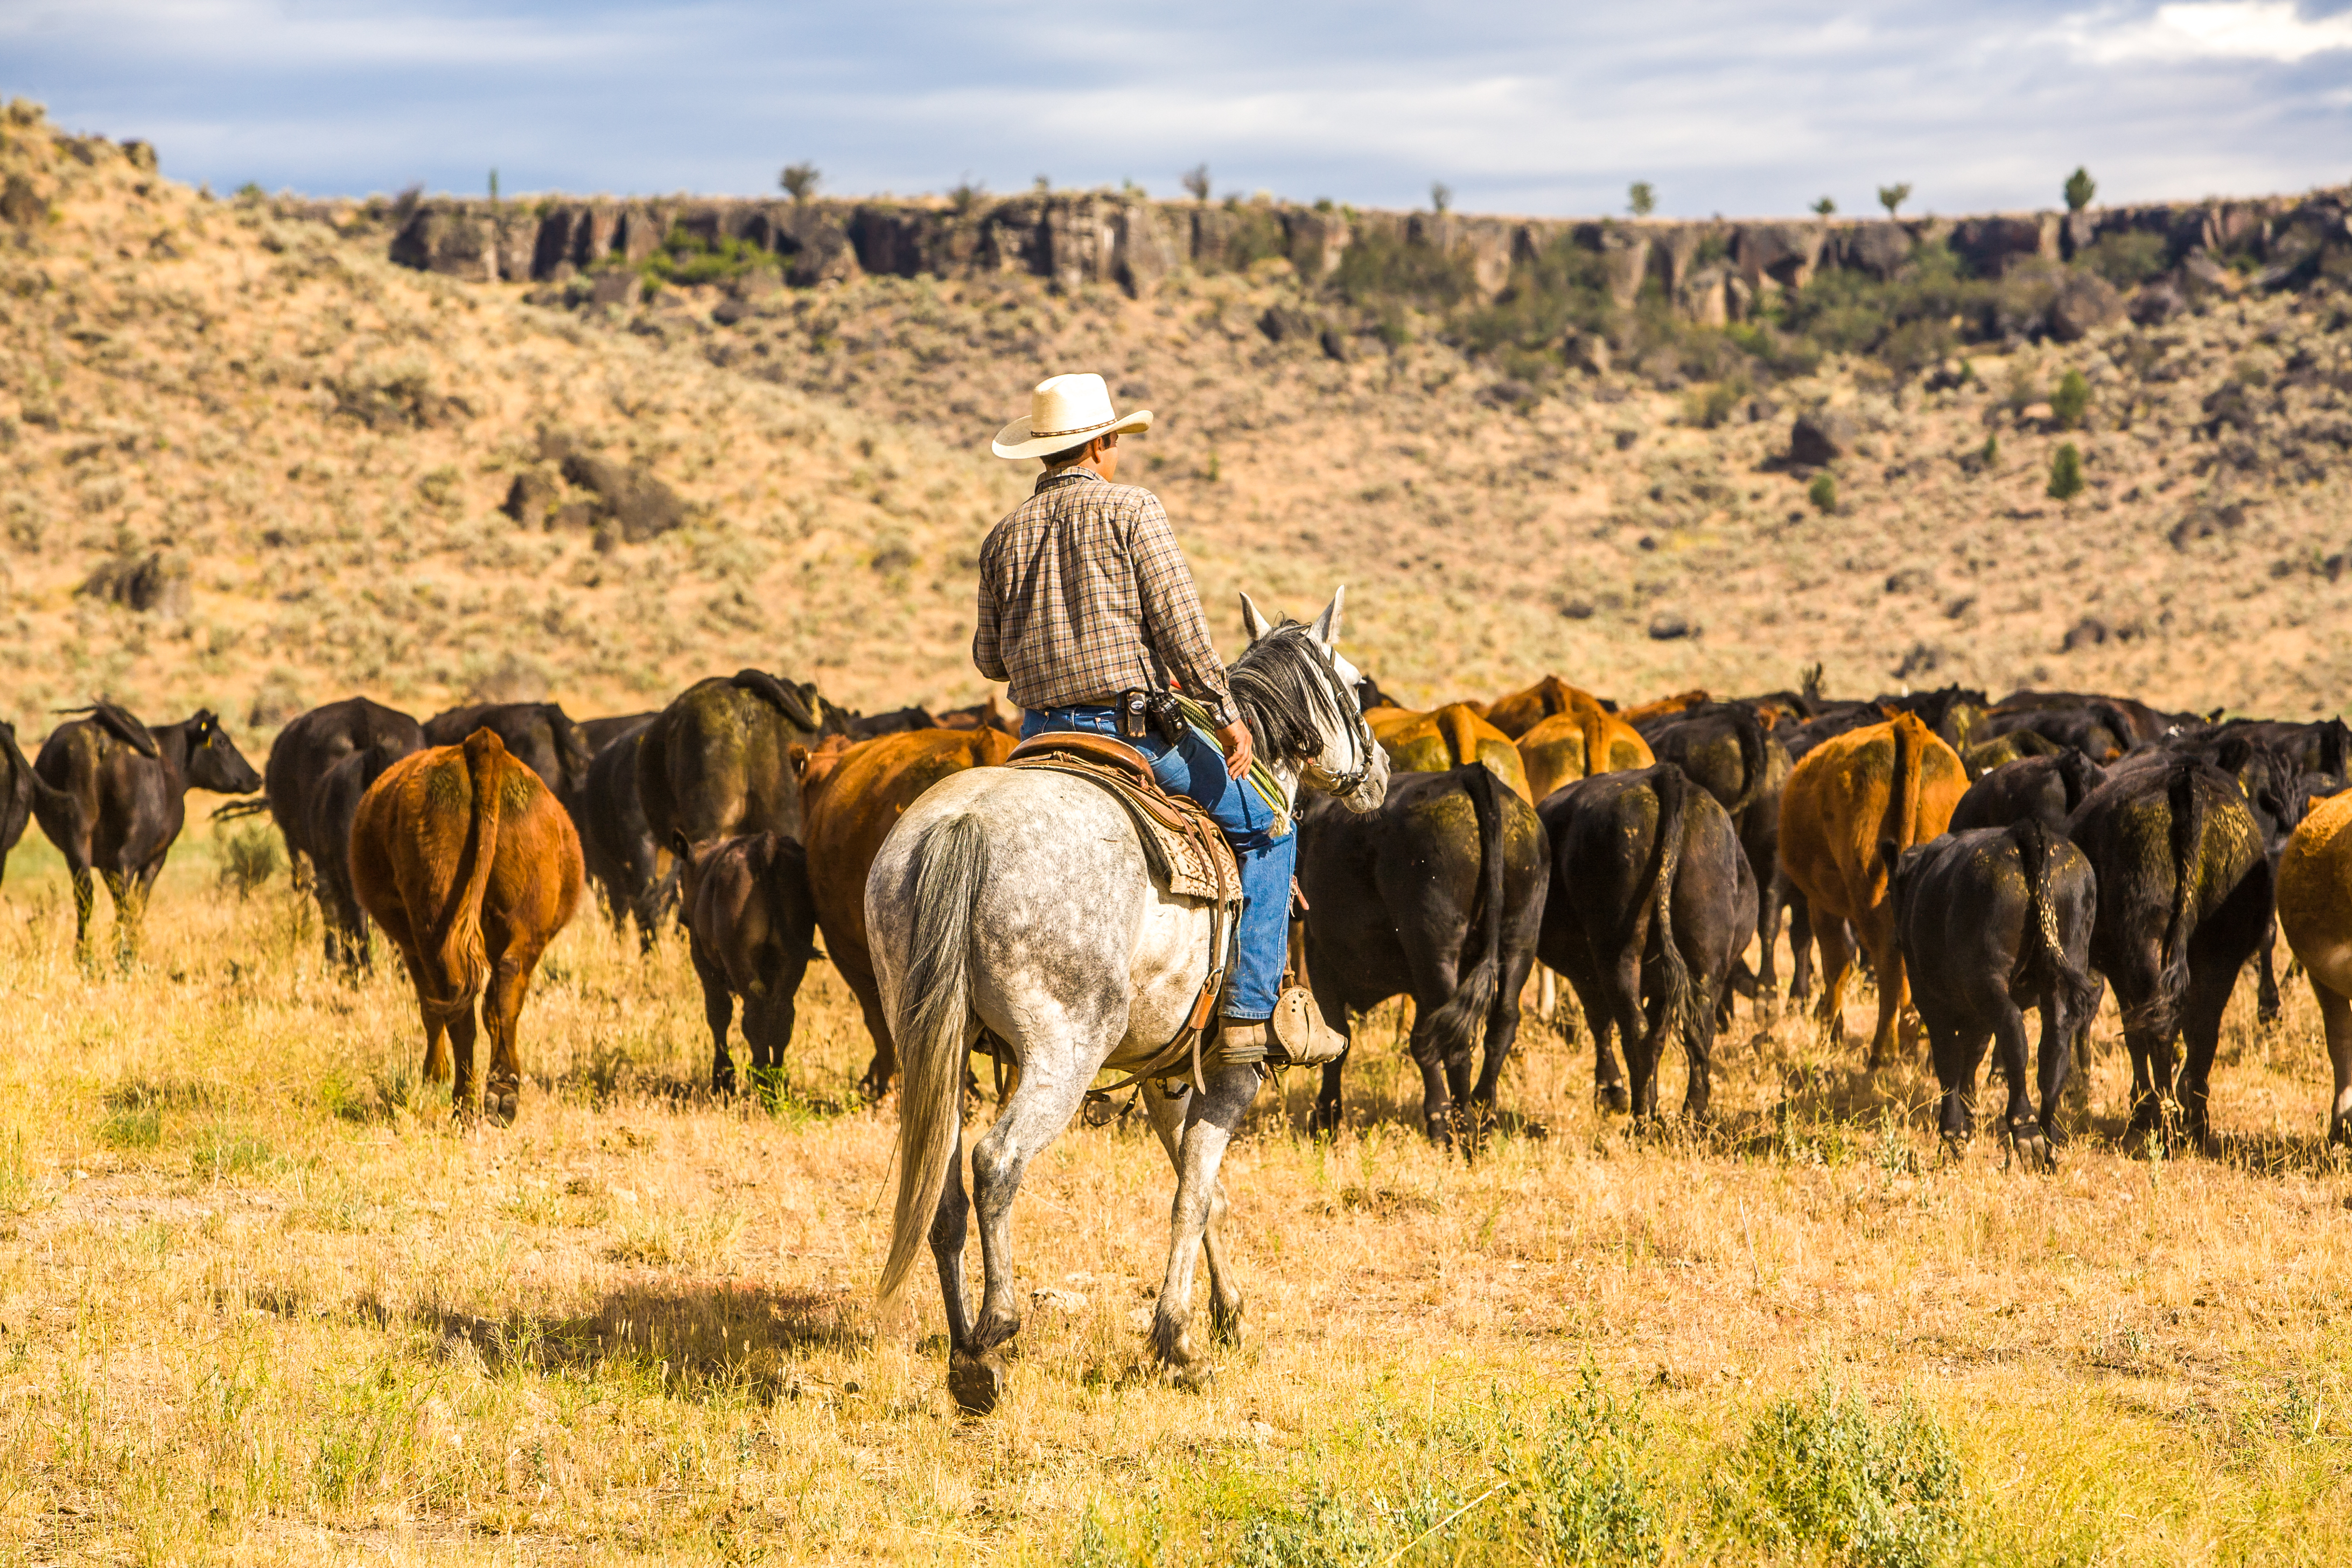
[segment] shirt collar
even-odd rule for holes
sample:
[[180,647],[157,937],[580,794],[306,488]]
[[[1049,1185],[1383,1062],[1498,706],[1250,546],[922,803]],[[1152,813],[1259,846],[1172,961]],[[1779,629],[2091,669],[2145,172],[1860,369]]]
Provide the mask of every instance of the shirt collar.
[[1105,482],[1100,474],[1090,468],[1076,466],[1059,471],[1041,473],[1032,493],[1040,493],[1049,486],[1081,479],[1097,482]]

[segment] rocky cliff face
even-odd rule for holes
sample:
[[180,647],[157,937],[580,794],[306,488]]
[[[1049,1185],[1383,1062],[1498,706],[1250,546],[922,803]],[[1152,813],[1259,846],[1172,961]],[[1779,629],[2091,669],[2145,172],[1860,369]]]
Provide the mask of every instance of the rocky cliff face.
[[[1823,271],[1850,270],[1883,280],[1895,274],[1920,246],[1942,240],[1978,276],[2000,276],[2022,263],[2073,261],[2103,241],[2145,235],[2168,273],[2235,265],[2261,286],[2290,286],[2315,274],[2329,251],[2352,255],[2347,189],[2298,196],[1916,220],[1573,220],[1308,208],[1272,203],[1164,204],[1101,194],[1040,194],[991,202],[690,200],[508,203],[433,200],[407,210],[390,246],[394,262],[474,281],[563,281],[586,272],[642,264],[675,228],[712,244],[737,241],[779,257],[787,280],[800,287],[866,274],[962,279],[1017,273],[1065,287],[1113,283],[1139,298],[1177,268],[1234,272],[1277,256],[1310,284],[1333,273],[1351,244],[1373,236],[1459,258],[1480,293],[1501,291],[1515,268],[1563,243],[1601,257],[1619,303],[1628,305],[1654,279],[1683,317],[1706,326],[1747,318],[1778,290],[1801,288]],[[2074,320],[2097,326],[2124,307],[2094,300],[2074,301]],[[2162,311],[2161,298],[2138,309]]]

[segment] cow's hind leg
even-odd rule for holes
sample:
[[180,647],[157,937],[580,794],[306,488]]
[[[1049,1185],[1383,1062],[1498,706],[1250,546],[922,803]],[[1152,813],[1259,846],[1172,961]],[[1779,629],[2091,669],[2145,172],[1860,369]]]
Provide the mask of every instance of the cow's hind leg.
[[2326,1045],[2333,1074],[2333,1096],[2329,1111],[2329,1142],[2352,1143],[2352,999],[2323,982],[2315,972],[2308,975],[2322,1017]]
[[2006,1083],[2005,1130],[2012,1152],[2033,1170],[2045,1170],[2050,1164],[2042,1122],[2035,1113],[2028,1060],[2028,1041],[2022,1012],[2010,996],[2000,995],[1993,1009],[1993,1042]]
[[1826,1045],[1842,1047],[1846,1037],[1843,1012],[1845,992],[1853,970],[1853,952],[1844,921],[1827,916],[1819,921],[1815,932],[1820,951],[1822,973],[1822,990],[1815,1015]]
[[520,1018],[541,951],[537,945],[510,950],[495,963],[482,1001],[482,1019],[490,1037],[490,1057],[484,1090],[485,1111],[502,1124],[511,1124],[518,1113],[520,1079],[519,1040]]
[[[1222,1240],[1222,1226],[1229,1206],[1221,1179],[1214,1184],[1201,1242],[1209,1266],[1213,1339],[1225,1344],[1239,1343],[1244,1312],[1244,1300],[1227,1264]],[[1148,1080],[1143,1087],[1144,1101],[1155,1130],[1181,1182],[1183,1170],[1182,1141],[1185,1119],[1192,1097],[1190,1092],[1171,1095],[1163,1091],[1161,1080]]]
[[2274,914],[2264,922],[2258,948],[2257,994],[2257,1022],[2265,1028],[2275,1026],[2283,1017],[2282,997],[2275,970],[2275,951],[2278,929]]

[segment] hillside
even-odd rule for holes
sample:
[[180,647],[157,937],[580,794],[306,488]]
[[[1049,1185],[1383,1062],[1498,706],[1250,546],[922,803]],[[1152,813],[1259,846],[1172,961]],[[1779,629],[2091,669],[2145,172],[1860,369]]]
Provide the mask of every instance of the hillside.
[[[61,136],[20,106],[0,154],[11,193],[0,237],[0,343],[20,405],[0,428],[8,464],[4,710],[37,735],[50,709],[104,689],[164,713],[203,701],[266,730],[301,705],[363,688],[423,712],[467,696],[557,696],[580,712],[644,707],[699,673],[755,663],[813,677],[852,707],[970,700],[968,563],[980,534],[1028,482],[984,447],[1040,374],[1088,366],[1161,421],[1124,457],[1169,502],[1223,636],[1237,586],[1297,612],[1349,583],[1357,657],[1409,700],[1489,693],[1550,668],[1605,692],[1784,687],[1818,661],[1832,693],[1959,681],[1997,689],[2029,682],[2129,689],[2169,704],[2303,716],[2338,709],[2352,658],[2326,630],[2347,595],[2352,311],[2330,277],[2273,291],[2218,266],[2162,325],[2100,327],[2065,345],[2014,333],[1896,369],[1888,354],[1781,353],[1769,330],[1735,340],[1679,327],[1537,341],[1503,333],[1439,300],[1309,282],[1281,255],[1234,271],[1174,270],[1144,291],[1029,277],[857,276],[795,288],[757,267],[647,264],[668,286],[595,305],[593,284],[465,282],[389,260],[397,218],[378,205],[215,200],[157,177],[140,149]],[[1827,511],[1809,500],[1817,470],[1787,461],[1793,416],[1824,408],[1846,437]],[[2068,504],[2044,495],[2053,452],[2079,447],[2087,486]],[[2048,400],[2070,369],[2089,391],[2079,428],[2062,430]]]

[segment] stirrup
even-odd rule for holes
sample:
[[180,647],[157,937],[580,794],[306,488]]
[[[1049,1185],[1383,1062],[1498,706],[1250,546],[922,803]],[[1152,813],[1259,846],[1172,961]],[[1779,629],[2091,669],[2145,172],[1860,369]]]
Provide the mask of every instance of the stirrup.
[[1303,986],[1285,988],[1276,1001],[1269,1023],[1274,1047],[1267,1057],[1275,1065],[1289,1067],[1321,1067],[1336,1060],[1348,1049],[1348,1037],[1327,1025],[1310,993]]

